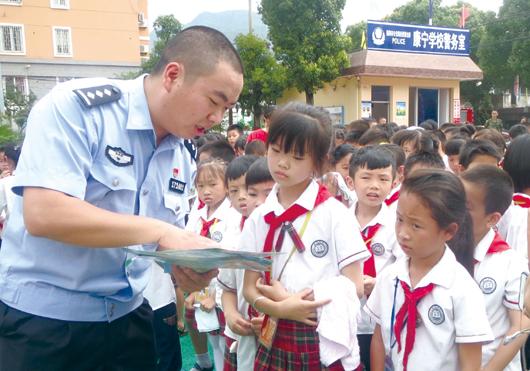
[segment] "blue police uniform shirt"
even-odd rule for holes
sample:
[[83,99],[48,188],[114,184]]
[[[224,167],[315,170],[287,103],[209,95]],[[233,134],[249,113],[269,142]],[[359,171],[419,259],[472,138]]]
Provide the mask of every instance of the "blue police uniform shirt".
[[[188,194],[196,173],[196,166],[182,139],[169,134],[158,147],[143,87],[144,75],[133,81],[113,81],[101,78],[75,80],[58,85],[33,108],[28,120],[27,132],[17,170],[13,191],[21,196],[23,187],[40,187],[55,190],[83,200],[99,208],[122,214],[139,215],[158,219],[173,224],[178,224],[184,213],[189,212]],[[149,281],[151,260],[135,258],[118,248],[84,248],[30,235],[25,228],[22,212],[22,197],[17,197],[0,253],[0,299],[9,306],[24,312],[48,318],[71,321],[112,321],[125,315],[137,308],[143,301],[142,292]],[[72,90],[99,86],[111,84],[120,89],[122,95],[119,100],[87,108]],[[156,243],[129,247],[136,249],[155,250]]]

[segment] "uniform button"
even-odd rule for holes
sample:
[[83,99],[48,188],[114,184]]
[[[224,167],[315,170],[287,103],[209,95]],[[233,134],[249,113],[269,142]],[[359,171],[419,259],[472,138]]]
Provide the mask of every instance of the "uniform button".
[[110,311],[109,316],[112,317],[114,313],[112,312],[114,311]]
[[128,277],[130,277],[130,273],[128,270],[126,273],[127,278]]
[[177,206],[176,209],[177,213],[180,209],[180,206]]
[[115,307],[115,304],[113,303],[111,303],[110,307],[112,311]]
[[143,194],[144,196],[148,194],[149,191],[148,190],[144,190]]
[[119,184],[119,179],[118,181],[117,179],[113,181],[113,185],[116,186],[120,185]]

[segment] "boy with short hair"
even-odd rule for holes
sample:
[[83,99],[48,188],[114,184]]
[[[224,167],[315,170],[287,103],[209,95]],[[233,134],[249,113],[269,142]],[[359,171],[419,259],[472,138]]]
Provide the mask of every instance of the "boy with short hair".
[[[360,149],[353,155],[350,161],[350,169],[347,181],[350,190],[355,190],[358,198],[349,209],[355,215],[356,226],[360,231],[367,248],[371,255],[369,259],[363,263],[364,281],[364,295],[361,301],[361,306],[364,306],[377,281],[376,277],[380,274],[382,270],[395,261],[397,256],[402,254],[401,250],[397,243],[394,226],[395,222],[392,218],[388,208],[384,203],[391,191],[396,174],[396,162],[393,153],[383,146],[368,146]],[[362,310],[363,321],[358,327],[358,336],[361,360],[367,370],[370,370],[370,349],[372,337],[376,323]]]
[[406,178],[412,171],[420,169],[431,168],[445,170],[445,165],[441,156],[437,152],[427,151],[421,151],[414,152],[406,159],[404,167],[404,178]]
[[[249,312],[249,305],[243,297],[243,288],[245,271],[240,269],[236,270],[221,270],[218,279],[219,286],[223,289],[221,299],[226,321],[225,335],[227,336],[224,361],[224,371],[244,370],[252,370],[254,366],[255,355],[257,349],[253,329],[260,330],[262,318],[255,317],[250,319]],[[230,234],[230,245],[237,248],[245,221],[258,204],[262,204],[274,185],[274,182],[268,168],[266,159],[260,159],[256,156],[243,156],[237,158],[228,166],[226,174],[226,182],[229,192],[229,196],[233,206],[231,213],[232,226]],[[230,353],[231,347],[237,347],[236,354]],[[248,193],[252,194],[251,201],[249,205]],[[237,345],[231,345],[237,341]]]
[[461,172],[479,164],[486,164],[496,166],[497,167],[503,156],[493,142],[485,139],[474,139],[466,144],[461,150],[459,162],[460,160]]
[[249,155],[262,157],[266,155],[266,146],[264,142],[260,140],[257,139],[247,143],[245,149],[245,155]]
[[468,209],[472,217],[475,246],[474,254],[475,260],[474,278],[482,290],[488,318],[495,340],[482,346],[482,369],[494,370],[521,371],[521,365],[519,351],[525,342],[527,335],[521,336],[514,341],[505,346],[501,344],[505,337],[513,334],[523,328],[528,328],[530,321],[521,315],[521,311],[518,305],[519,300],[521,275],[528,272],[525,260],[518,252],[510,248],[507,244],[493,228],[511,204],[513,192],[513,182],[507,173],[495,166],[481,164],[473,167],[460,175],[466,191]]
[[200,162],[208,158],[220,158],[226,162],[229,163],[236,157],[233,149],[227,141],[223,140],[217,140],[219,141],[209,142],[202,146],[199,150],[199,162]]
[[232,147],[235,151],[235,144],[237,140],[240,136],[244,134],[244,130],[243,129],[240,125],[234,124],[230,125],[227,129],[227,138],[228,142]]

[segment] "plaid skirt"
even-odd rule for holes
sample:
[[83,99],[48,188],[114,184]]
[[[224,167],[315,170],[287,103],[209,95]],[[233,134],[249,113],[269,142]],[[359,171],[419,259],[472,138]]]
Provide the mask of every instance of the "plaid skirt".
[[[223,311],[221,309],[216,307],[215,310],[219,321],[220,327],[218,330],[214,330],[208,333],[213,336],[217,336],[221,335],[224,336],[225,326],[226,328],[226,322]],[[197,324],[195,320],[195,309],[186,309],[185,313],[185,317],[186,319],[191,321],[192,319],[194,322],[194,328],[197,329]]]
[[235,340],[227,336],[225,338],[225,347],[223,361],[223,371],[237,371],[237,353],[230,353],[230,349],[231,345],[235,342]]
[[316,326],[311,326],[295,321],[279,319],[277,329],[271,350],[260,344],[257,351],[254,371],[344,371],[340,360],[327,367],[320,363],[319,344],[319,337],[316,331]]

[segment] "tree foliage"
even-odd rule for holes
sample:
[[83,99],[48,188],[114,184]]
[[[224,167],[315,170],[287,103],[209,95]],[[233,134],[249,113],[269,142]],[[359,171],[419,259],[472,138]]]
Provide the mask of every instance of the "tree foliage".
[[259,128],[261,114],[265,107],[273,104],[277,99],[281,97],[286,86],[286,72],[284,67],[277,62],[273,54],[269,49],[266,41],[262,39],[254,33],[240,34],[236,36],[235,41],[236,47],[242,59],[245,71],[244,78],[244,86],[239,98],[239,103],[242,109],[250,111],[254,114],[254,129]]
[[[32,91],[27,95],[24,94],[15,89],[13,90],[9,89],[4,92],[4,108],[5,112],[3,118],[11,123],[15,123],[21,132],[25,129],[29,113],[37,99],[36,95]],[[11,134],[4,129],[4,134],[11,135]]]
[[130,72],[119,75],[118,78],[123,79],[133,79],[145,73],[150,73],[161,58],[162,51],[166,44],[170,40],[178,33],[182,30],[182,24],[172,15],[160,15],[155,21],[153,25],[157,38],[157,40],[153,48],[147,61],[142,61],[141,70],[137,72]]
[[362,21],[353,25],[349,25],[346,29],[346,34],[350,37],[351,41],[351,45],[348,51],[352,52],[362,50],[362,39],[363,31],[366,38],[367,32],[367,21]]
[[307,103],[313,104],[313,96],[316,91],[324,87],[324,83],[331,81],[340,75],[341,69],[349,66],[349,61],[346,50],[351,43],[349,36],[341,34],[340,23],[346,0],[262,0],[259,10],[265,24],[269,26],[268,36],[273,45],[277,58],[286,68],[288,85],[296,87],[299,92],[305,92]]

